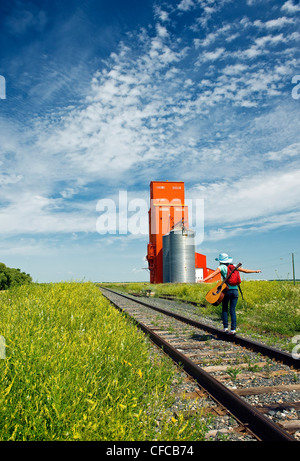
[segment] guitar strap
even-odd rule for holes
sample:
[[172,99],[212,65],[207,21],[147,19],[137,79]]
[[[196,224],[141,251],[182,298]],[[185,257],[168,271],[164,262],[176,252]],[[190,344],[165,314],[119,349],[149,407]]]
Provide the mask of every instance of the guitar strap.
[[243,300],[244,300],[243,293],[241,289],[240,285],[238,285],[238,288],[241,294]]

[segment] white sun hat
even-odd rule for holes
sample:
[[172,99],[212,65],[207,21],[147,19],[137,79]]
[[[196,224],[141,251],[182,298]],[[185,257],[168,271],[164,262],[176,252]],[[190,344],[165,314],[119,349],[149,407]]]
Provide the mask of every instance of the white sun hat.
[[225,253],[221,253],[218,258],[215,258],[215,260],[220,262],[221,263],[230,263],[234,260],[232,258],[228,256],[229,255]]

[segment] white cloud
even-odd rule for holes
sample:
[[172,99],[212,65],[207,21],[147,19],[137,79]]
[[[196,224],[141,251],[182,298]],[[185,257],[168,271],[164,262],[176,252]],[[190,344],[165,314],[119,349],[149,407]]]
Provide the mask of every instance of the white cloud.
[[295,21],[291,18],[281,17],[265,22],[260,21],[262,20],[255,20],[253,24],[259,28],[265,28],[269,29],[274,28],[279,28],[283,27],[287,24],[293,24]]
[[229,36],[225,37],[225,41],[229,43],[233,41],[239,37],[240,35],[240,33],[235,33],[231,35],[227,35]]
[[[284,111],[276,112],[282,100],[271,102],[278,96],[291,98],[283,84],[284,77],[294,72],[296,61],[284,55],[261,63],[255,58],[268,53],[267,46],[286,42],[289,38],[283,34],[257,37],[238,51],[229,51],[219,44],[237,30],[235,24],[225,24],[218,30],[213,26],[206,35],[194,39],[195,47],[202,50],[196,67],[192,68],[195,50],[181,38],[173,41],[167,26],[168,14],[156,9],[156,23],[150,32],[131,34],[132,42],[126,41],[110,56],[91,80],[87,97],[80,103],[35,119],[30,130],[6,124],[8,129],[0,134],[2,150],[0,183],[3,191],[2,198],[4,206],[0,209],[1,233],[95,232],[95,205],[90,199],[81,197],[79,193],[104,185],[134,184],[138,180],[148,184],[149,178],[170,171],[186,178],[211,177],[211,170],[222,164],[222,171],[216,170],[217,179],[225,173],[243,178],[248,167],[260,164],[262,152],[269,161],[295,161],[298,143],[296,139],[293,146],[277,148],[286,144],[287,133],[290,120]],[[241,211],[244,215],[240,229],[244,228],[246,217],[258,219],[271,197],[262,185],[263,179],[259,177],[260,183],[251,178],[248,185],[240,179],[237,193],[241,196],[242,186],[250,187],[250,197],[245,198],[247,205]],[[261,133],[260,120],[252,121],[253,113],[247,110],[259,106],[265,114],[274,113],[274,119],[262,125],[267,133]],[[197,2],[205,9],[205,18],[217,7],[214,2]],[[255,139],[260,134],[260,142],[268,141],[270,145],[251,150],[255,142],[249,139]],[[275,22],[256,25],[268,29],[275,27]],[[191,8],[194,2],[181,2],[181,8]],[[286,189],[290,206],[294,206],[290,189]],[[284,183],[293,182],[294,176],[283,176]],[[225,197],[229,198],[229,183],[224,183]],[[255,194],[257,189],[263,191],[263,201]],[[261,202],[256,215],[254,204],[257,200]],[[218,192],[218,183],[213,181],[212,190]],[[10,163],[4,155],[10,154],[14,160]],[[269,187],[276,176],[271,173]],[[205,49],[214,43],[215,49]],[[271,129],[277,125],[276,133]]]
[[96,223],[95,202],[88,203],[78,209],[73,210],[69,212],[62,209],[62,203],[61,199],[50,199],[46,197],[31,194],[27,192],[9,205],[4,209],[0,209],[0,220],[1,224],[0,231],[1,235],[34,234],[49,234],[79,232],[95,232],[96,228]]
[[0,177],[0,185],[16,184],[17,183],[22,180],[23,176],[22,175],[10,174],[12,175],[6,174],[1,174]]
[[201,46],[203,47],[207,47],[211,45],[219,39],[222,38],[222,41],[224,37],[226,41],[230,41],[236,38],[231,35],[231,27],[235,26],[231,24],[225,24],[224,26],[216,28],[217,29],[213,31],[206,34],[205,38],[201,39],[198,38],[194,39],[194,44],[196,49],[197,49]]
[[240,60],[246,59],[248,60],[249,59],[253,60],[257,58],[263,54],[267,54],[269,52],[268,50],[264,50],[257,45],[251,45],[251,46],[245,49],[241,49],[237,51],[231,53],[232,56],[235,57]]
[[223,55],[224,55],[225,49],[226,48],[221,47],[216,49],[215,50],[210,52],[208,51],[203,53],[200,59],[200,60],[205,61],[214,61],[218,59]]
[[252,223],[235,227],[231,225],[226,225],[223,227],[218,227],[211,229],[209,229],[206,233],[205,241],[207,242],[224,240],[225,239],[229,239],[238,236],[244,236],[269,232],[283,228],[287,228],[298,227],[300,223],[300,212],[287,212],[282,215],[278,215],[266,218],[260,218],[253,221]]
[[273,0],[246,0],[247,5],[251,6],[255,5],[254,6],[258,5],[262,3],[268,3]]
[[300,187],[299,178],[300,170],[280,172],[275,170],[263,174],[244,177],[233,183],[225,180],[207,185],[198,186],[196,191],[197,196],[203,198],[205,202],[205,228],[209,231],[208,238],[212,240],[218,240],[243,233],[251,233],[255,230],[264,231],[284,226],[294,226],[300,224],[300,216],[299,201]]
[[271,151],[266,154],[270,160],[284,161],[285,160],[293,158],[300,158],[300,143],[295,143],[290,145],[289,145],[278,151]]
[[280,34],[275,36],[269,35],[265,36],[256,38],[255,41],[256,45],[259,47],[265,47],[266,44],[269,43],[272,45],[275,44],[282,43],[285,39],[283,35],[284,34]]
[[293,4],[295,3],[291,0],[287,0],[282,6],[281,9],[285,11],[290,14],[292,14],[300,11],[300,5],[298,4]]
[[158,6],[155,6],[154,9],[156,17],[158,17],[159,20],[163,22],[165,22],[169,21],[169,13],[167,11],[163,10]]
[[178,9],[183,11],[187,11],[194,7],[194,3],[193,0],[181,0],[181,1],[178,6]]
[[167,27],[165,27],[158,23],[156,26],[157,33],[158,37],[160,37],[164,38],[168,36],[168,32],[166,28]]
[[238,63],[237,64],[231,65],[226,66],[223,70],[223,73],[229,75],[235,75],[244,73],[248,68],[248,66],[244,64]]

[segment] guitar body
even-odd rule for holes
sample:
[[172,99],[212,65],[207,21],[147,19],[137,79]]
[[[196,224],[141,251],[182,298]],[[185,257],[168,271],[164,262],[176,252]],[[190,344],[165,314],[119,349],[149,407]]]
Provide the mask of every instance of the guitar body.
[[222,281],[220,281],[219,283],[206,294],[205,299],[211,304],[215,306],[218,306],[222,301],[228,288],[226,284]]
[[228,287],[226,283],[230,278],[231,274],[236,270],[243,264],[241,263],[238,264],[233,268],[224,281],[219,281],[215,287],[213,288],[206,294],[205,299],[211,304],[217,306],[221,303],[225,295],[225,293],[228,289]]

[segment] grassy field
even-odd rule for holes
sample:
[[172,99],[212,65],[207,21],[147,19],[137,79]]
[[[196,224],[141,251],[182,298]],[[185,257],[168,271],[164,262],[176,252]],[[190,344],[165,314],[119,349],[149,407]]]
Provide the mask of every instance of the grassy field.
[[[291,338],[300,334],[300,284],[298,283],[294,286],[292,282],[276,281],[243,281],[241,285],[244,297],[244,301],[240,295],[237,307],[238,328],[240,333],[244,333],[255,337],[259,337],[263,336],[267,343],[280,345],[290,352],[295,345],[291,342]],[[152,285],[145,283],[133,283],[131,284],[121,284],[105,285],[124,290],[124,291],[145,294],[147,290],[153,291],[155,296],[166,295],[175,296],[184,301],[191,301],[203,304],[204,307],[199,306],[198,309],[200,315],[220,322],[220,327],[222,326],[221,319],[221,306],[216,307],[208,304],[205,299],[205,294],[215,284],[164,284]]]
[[149,343],[135,325],[109,305],[96,286],[90,283],[62,283],[50,285],[34,284],[8,290],[0,295],[0,335],[6,339],[6,355],[0,359],[0,404],[1,410],[0,441],[13,440],[111,440],[202,440],[207,429],[205,420],[198,417],[192,417],[186,420],[180,415],[175,419],[169,410],[174,400],[172,385],[175,379],[174,368],[165,356],[152,353]]

